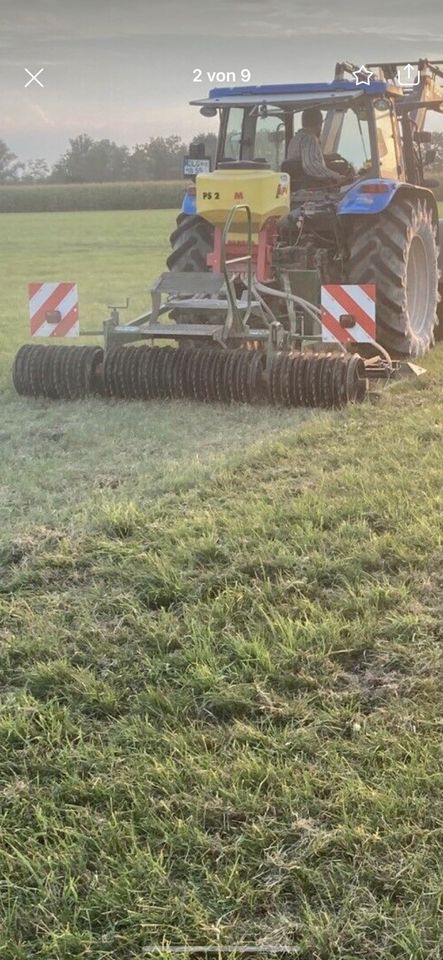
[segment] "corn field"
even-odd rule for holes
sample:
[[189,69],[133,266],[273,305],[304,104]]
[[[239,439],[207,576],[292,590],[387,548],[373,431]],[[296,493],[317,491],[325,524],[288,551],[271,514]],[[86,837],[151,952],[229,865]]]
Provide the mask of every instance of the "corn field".
[[12,185],[0,187],[0,213],[62,212],[98,210],[166,209],[179,207],[182,201],[184,185],[182,181],[147,181],[141,182],[73,184]]

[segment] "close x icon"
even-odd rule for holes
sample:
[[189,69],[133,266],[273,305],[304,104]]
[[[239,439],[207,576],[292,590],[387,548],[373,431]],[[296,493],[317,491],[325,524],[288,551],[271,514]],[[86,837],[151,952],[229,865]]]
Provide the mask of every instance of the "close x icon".
[[25,88],[29,87],[34,82],[43,88],[44,85],[39,78],[42,73],[44,72],[44,68],[40,68],[36,73],[32,73],[32,71],[27,68],[24,68],[27,75],[28,73],[29,78],[25,84]]

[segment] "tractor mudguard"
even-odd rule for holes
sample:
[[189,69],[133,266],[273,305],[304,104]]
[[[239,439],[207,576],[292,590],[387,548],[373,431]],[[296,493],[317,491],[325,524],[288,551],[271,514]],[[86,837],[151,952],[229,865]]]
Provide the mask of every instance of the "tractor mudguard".
[[383,178],[362,180],[352,185],[345,195],[337,204],[337,215],[373,215],[383,212],[391,203],[394,197],[401,191],[407,190],[410,196],[422,197],[430,202],[436,221],[438,217],[438,210],[434,196],[431,190],[415,185]]
[[195,190],[192,194],[188,189],[185,192],[181,209],[181,213],[186,215],[191,216],[195,215],[197,211],[196,208],[196,199]]

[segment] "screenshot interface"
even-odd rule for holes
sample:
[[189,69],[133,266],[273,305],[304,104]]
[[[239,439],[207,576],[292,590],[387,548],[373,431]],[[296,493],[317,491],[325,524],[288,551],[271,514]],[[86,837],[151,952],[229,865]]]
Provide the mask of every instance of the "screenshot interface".
[[288,956],[304,960],[442,960],[442,736],[443,220],[443,8],[440,1],[302,0],[0,0],[0,900],[0,955],[6,960],[129,960],[134,958]]

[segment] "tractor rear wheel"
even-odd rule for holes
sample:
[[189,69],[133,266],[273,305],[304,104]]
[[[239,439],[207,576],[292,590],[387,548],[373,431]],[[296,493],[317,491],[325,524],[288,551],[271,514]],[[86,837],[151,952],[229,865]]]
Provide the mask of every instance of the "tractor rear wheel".
[[[207,263],[207,255],[212,250],[213,240],[213,229],[210,224],[198,215],[188,215],[181,213],[177,219],[177,226],[170,237],[172,251],[167,260],[167,267],[172,272],[205,272],[209,270]],[[198,313],[182,312],[178,309],[174,309],[170,314],[171,318],[177,323],[185,322],[190,324],[202,322],[202,318]],[[205,338],[201,341],[201,345],[211,345],[211,340]],[[185,339],[184,346],[193,346],[192,340]]]
[[437,232],[430,205],[423,201],[400,196],[395,198],[387,210],[373,217],[357,217],[349,240],[348,283],[372,283],[376,285],[377,308],[377,339],[392,355],[418,357],[426,353],[434,342],[437,319],[438,289],[438,252],[436,236]]
[[167,260],[167,266],[170,271],[187,272],[198,272],[207,270],[207,255],[212,250],[213,229],[209,223],[199,216],[180,214],[177,220],[177,226],[170,237],[172,251]]

